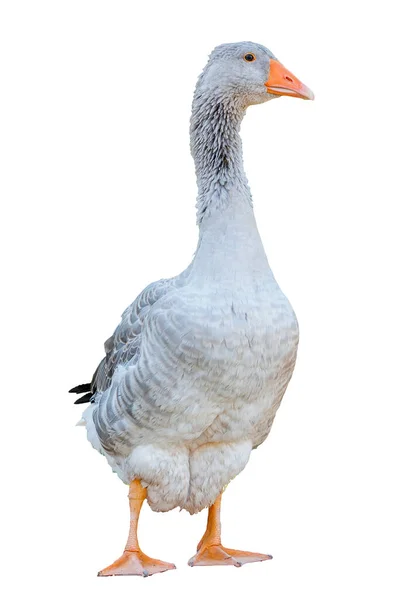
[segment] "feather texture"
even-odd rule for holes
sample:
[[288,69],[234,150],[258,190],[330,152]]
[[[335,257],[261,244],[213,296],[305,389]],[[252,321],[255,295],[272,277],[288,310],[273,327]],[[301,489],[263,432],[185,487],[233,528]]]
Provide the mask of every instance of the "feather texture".
[[[200,228],[198,247],[191,265],[179,276],[150,284],[123,314],[119,326],[105,344],[105,356],[96,370],[90,388],[92,402],[83,415],[90,441],[107,459],[113,469],[125,483],[137,477],[148,487],[148,502],[154,510],[167,510],[179,506],[193,513],[212,503],[228,482],[244,468],[252,450],[265,441],[294,368],[298,341],[298,324],[292,308],[277,284],[268,263],[256,225],[250,192],[243,166],[239,128],[247,106],[271,98],[258,83],[265,76],[272,53],[260,45],[245,44],[220,46],[212,55],[195,91],[191,125],[191,148],[195,163],[199,190],[197,203]],[[239,63],[242,52],[256,52],[260,75]],[[250,76],[255,83],[249,87]]]

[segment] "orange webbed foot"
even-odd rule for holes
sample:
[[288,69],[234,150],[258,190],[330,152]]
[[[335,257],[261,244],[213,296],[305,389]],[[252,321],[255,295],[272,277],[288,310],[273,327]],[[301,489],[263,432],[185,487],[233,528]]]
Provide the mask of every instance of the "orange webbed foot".
[[243,551],[226,548],[221,544],[221,530],[220,515],[221,493],[209,508],[207,526],[206,530],[197,547],[197,553],[188,562],[189,566],[233,565],[239,567],[246,563],[253,562],[259,562],[272,559],[271,555]]
[[201,566],[230,565],[240,567],[245,563],[254,562],[258,562],[272,559],[271,555],[235,550],[223,547],[221,544],[213,545],[208,545],[204,542],[202,542],[195,556],[188,561],[189,566]]
[[99,572],[98,576],[103,577],[112,576],[133,575],[137,575],[145,577],[155,574],[171,570],[176,568],[174,564],[162,561],[149,557],[140,550],[134,551],[124,551],[123,555],[112,564]]

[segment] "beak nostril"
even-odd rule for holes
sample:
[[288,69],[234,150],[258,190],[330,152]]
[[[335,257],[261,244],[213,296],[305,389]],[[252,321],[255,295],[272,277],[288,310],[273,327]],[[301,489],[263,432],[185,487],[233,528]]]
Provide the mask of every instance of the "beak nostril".
[[285,79],[290,82],[293,83],[293,79],[290,77],[286,75],[285,74]]

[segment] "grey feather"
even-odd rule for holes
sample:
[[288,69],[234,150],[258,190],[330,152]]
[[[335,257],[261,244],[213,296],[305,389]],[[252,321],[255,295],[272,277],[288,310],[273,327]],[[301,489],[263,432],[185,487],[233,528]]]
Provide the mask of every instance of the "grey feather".
[[[93,405],[84,413],[89,439],[107,458],[112,467],[126,483],[136,476],[148,484],[148,501],[155,510],[168,510],[179,505],[194,513],[212,502],[228,482],[244,468],[251,451],[265,440],[293,371],[298,343],[298,324],[292,308],[276,282],[268,263],[256,225],[249,186],[244,170],[239,128],[248,106],[276,98],[265,87],[273,54],[261,45],[245,42],[237,44],[225,44],[215,49],[198,81],[193,100],[191,124],[191,150],[195,164],[198,187],[197,209],[199,228],[199,240],[194,258],[188,268],[175,278],[160,280],[146,287],[126,310],[115,332],[105,343],[105,356],[98,366],[91,383]],[[243,60],[245,52],[255,53],[256,61],[250,65]]]

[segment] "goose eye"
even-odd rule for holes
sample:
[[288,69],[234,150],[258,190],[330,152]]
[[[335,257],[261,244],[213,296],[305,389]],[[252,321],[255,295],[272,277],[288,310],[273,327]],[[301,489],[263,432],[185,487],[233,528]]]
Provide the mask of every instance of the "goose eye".
[[251,62],[256,60],[256,58],[254,54],[252,53],[248,53],[244,56],[244,60],[248,62]]

